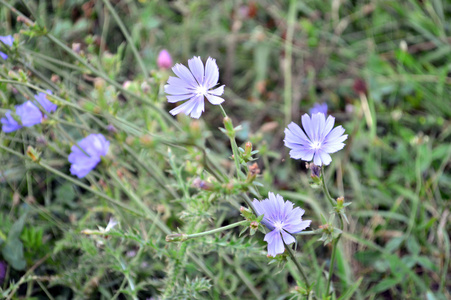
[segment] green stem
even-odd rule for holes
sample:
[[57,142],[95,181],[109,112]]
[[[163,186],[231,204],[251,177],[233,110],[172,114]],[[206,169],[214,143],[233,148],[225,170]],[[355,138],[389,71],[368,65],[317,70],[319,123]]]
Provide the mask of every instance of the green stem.
[[[335,239],[332,252],[331,261],[329,269],[328,279],[326,291],[326,295],[329,295],[330,287],[335,264],[337,248],[338,248],[338,243],[340,239],[341,235],[341,232],[336,239]],[[341,230],[343,230],[343,221],[340,215],[341,226]]]
[[133,42],[133,41],[124,24],[117,14],[115,10],[111,4],[109,0],[103,0],[104,4],[105,4],[123,33],[127,42],[131,48],[132,51],[143,73],[143,74],[147,81],[149,79],[148,72],[143,61],[142,60]]
[[[327,281],[326,295],[329,295],[330,287],[334,269],[336,257],[337,247],[338,249],[338,243],[341,236],[341,233],[343,231],[344,225],[343,219],[341,215],[341,214],[338,213],[339,218],[340,222],[340,228],[341,232],[333,242],[333,247],[330,265],[329,267],[328,282]],[[321,173],[322,187],[325,194],[330,203],[333,207],[335,207],[337,203],[336,202],[331,196],[328,190],[327,186],[325,182],[325,176],[322,166],[321,169]]]
[[325,181],[325,175],[323,169],[323,167],[321,167],[321,175],[322,187],[325,194],[331,205],[334,206],[336,205],[336,201],[332,198],[330,194],[326,184]]
[[186,237],[184,238],[189,239],[196,238],[207,235],[213,234],[227,230],[244,224],[249,221],[245,220],[243,220],[229,225],[218,228],[211,230],[198,233],[190,234],[186,235]]
[[297,259],[296,259],[294,254],[293,251],[289,245],[284,244],[287,251],[292,261],[293,261],[297,268],[306,285],[306,288],[309,293],[310,291],[310,285],[307,277],[304,271],[303,270],[301,265]]
[[[238,146],[237,145],[235,138],[235,136],[229,136],[230,141],[233,155],[236,169],[237,175],[237,179],[240,179],[241,173],[239,158]],[[224,117],[224,118],[228,117],[222,105],[219,105],[220,108]]]

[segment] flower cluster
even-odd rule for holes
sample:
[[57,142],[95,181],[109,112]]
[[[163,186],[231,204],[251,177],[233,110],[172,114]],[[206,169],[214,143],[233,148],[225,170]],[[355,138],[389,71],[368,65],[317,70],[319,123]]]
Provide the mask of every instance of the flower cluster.
[[271,231],[265,235],[264,239],[268,244],[268,255],[273,257],[284,252],[284,243],[288,245],[294,243],[295,239],[292,235],[300,232],[310,226],[312,220],[302,220],[302,217],[305,211],[298,207],[294,208],[294,204],[287,200],[285,202],[282,196],[269,192],[268,198],[261,201],[254,199],[253,204],[258,215],[263,215],[262,224],[266,226]]
[[[310,110],[310,115],[306,114],[302,116],[302,123],[304,130],[294,123],[290,123],[286,129],[284,143],[290,150],[290,158],[312,161],[318,171],[322,165],[329,165],[332,159],[329,154],[341,150],[347,137],[342,126],[334,128],[335,118],[331,116],[326,118],[328,108],[326,103],[314,105]],[[221,104],[225,100],[219,97],[224,93],[224,85],[213,89],[218,85],[219,73],[215,60],[209,57],[206,62],[205,69],[200,57],[194,57],[188,61],[189,68],[177,63],[171,70],[179,77],[170,77],[165,87],[168,101],[172,103],[189,100],[169,112],[174,115],[182,112],[194,118],[199,118],[204,110],[204,99],[215,105]],[[254,199],[253,204],[258,215],[263,216],[262,223],[271,231],[265,235],[264,239],[268,244],[268,255],[273,257],[284,252],[284,244],[289,245],[295,242],[293,235],[298,233],[310,226],[311,220],[301,220],[305,211],[300,208],[295,208],[292,202],[286,201],[279,195],[275,195],[270,192],[267,199],[260,201]],[[160,61],[167,60],[166,52],[161,51],[158,62],[160,68],[164,67]]]
[[[35,102],[29,100],[24,103],[20,105],[15,106],[15,113],[20,121],[20,123],[13,117],[10,109],[5,113],[5,117],[3,117],[0,121],[2,124],[2,130],[7,133],[9,133],[18,130],[23,127],[31,127],[42,122],[47,116],[41,112],[36,104],[38,104],[42,107],[44,111],[48,113],[53,112],[57,109],[57,105],[53,103],[47,99],[46,94],[41,92],[34,96]],[[52,95],[51,91],[47,89],[46,93]]]
[[110,143],[102,134],[91,134],[80,141],[75,145],[72,146],[70,154],[68,158],[69,162],[72,164],[70,170],[71,174],[75,175],[79,178],[85,177],[90,171],[94,169],[101,160],[101,157],[106,155],[108,151]]
[[[7,46],[10,47],[13,45],[14,39],[11,34],[7,36],[0,36],[0,42],[1,42]],[[0,51],[0,57],[4,60],[6,60],[8,57],[8,55],[3,52]]]

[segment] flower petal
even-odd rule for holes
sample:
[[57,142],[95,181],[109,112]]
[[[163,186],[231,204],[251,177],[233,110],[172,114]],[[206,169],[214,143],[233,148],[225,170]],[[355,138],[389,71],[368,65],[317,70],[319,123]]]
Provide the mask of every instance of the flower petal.
[[331,156],[329,154],[322,150],[318,150],[316,155],[319,155],[323,164],[325,165],[329,165],[332,160]]
[[215,59],[209,57],[207,60],[205,68],[205,73],[204,86],[208,89],[212,88],[213,87],[218,83],[219,77],[219,70]]
[[312,221],[310,220],[304,220],[306,221],[302,221],[298,224],[290,224],[286,226],[284,226],[284,229],[288,232],[292,234],[296,234],[302,231],[310,226]]
[[284,251],[284,246],[282,238],[280,233],[278,230],[274,230],[269,233],[265,235],[265,239],[264,240],[268,242],[268,255],[274,257],[278,254],[282,254]]
[[182,104],[175,108],[170,111],[170,112],[172,115],[176,115],[182,112],[187,115],[189,115],[193,109],[196,104],[196,102],[195,98],[191,98],[191,99]]
[[286,138],[297,142],[301,144],[307,145],[311,142],[299,126],[293,122],[292,122],[288,125],[288,129],[285,129]]
[[204,66],[200,57],[192,57],[194,58],[188,60],[188,64],[191,72],[194,76],[198,83],[198,85],[203,85],[204,83]]
[[329,134],[333,127],[335,122],[335,118],[331,116],[329,116],[326,121],[325,124],[324,128],[321,134],[322,137],[326,137]]
[[165,93],[173,95],[184,95],[193,93],[193,91],[192,89],[188,89],[186,86],[182,86],[166,84],[164,87],[164,89]]
[[295,238],[284,230],[281,231],[283,239],[283,240],[285,243],[285,244],[289,245],[295,242],[296,241]]
[[180,101],[187,100],[196,95],[194,94],[185,94],[183,95],[168,95],[166,96],[169,103],[175,103]]
[[314,127],[311,120],[310,116],[308,114],[304,114],[301,118],[303,128],[308,137],[310,141],[313,141],[314,139]]
[[290,157],[294,159],[301,159],[305,161],[311,161],[315,152],[313,149],[310,149],[300,148],[298,149],[294,149],[290,151]]
[[30,101],[26,101],[26,102],[20,105],[16,106],[16,113],[20,118],[23,126],[25,127],[29,127],[33,126],[42,122],[42,114],[38,107]]
[[211,90],[208,91],[208,93],[216,96],[220,96],[224,93],[224,89],[225,85],[223,85],[215,89]]
[[315,153],[313,159],[314,164],[318,166],[322,166],[322,161],[320,155],[317,154],[319,153],[315,151]]
[[198,88],[198,84],[193,76],[193,75],[187,67],[181,64],[176,64],[172,69],[175,74],[181,79],[185,82],[185,84],[195,89],[197,86]]
[[204,110],[204,101],[202,96],[201,95],[198,97],[196,97],[196,103],[190,115],[193,118],[198,119],[201,115]]
[[206,97],[210,103],[214,105],[218,105],[224,102],[224,99],[220,97],[206,93],[208,94],[205,94]]

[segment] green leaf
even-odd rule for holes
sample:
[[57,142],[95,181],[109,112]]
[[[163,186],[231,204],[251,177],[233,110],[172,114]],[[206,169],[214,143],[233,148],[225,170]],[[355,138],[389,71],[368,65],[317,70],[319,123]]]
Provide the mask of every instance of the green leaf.
[[383,292],[400,283],[403,279],[402,275],[398,277],[394,278],[388,278],[381,281],[373,288],[368,292],[368,295],[372,295]]
[[26,217],[27,217],[27,213],[24,213],[12,226],[8,234],[8,240],[16,239],[20,239],[19,238],[23,230],[24,225]]
[[417,241],[415,237],[410,235],[406,242],[406,246],[410,253],[414,255],[418,255],[420,252],[420,246]]
[[26,264],[24,257],[23,250],[23,245],[21,241],[17,238],[12,238],[14,239],[8,239],[8,240],[2,250],[2,254],[4,258],[8,263],[10,265],[15,269],[18,270],[22,270],[25,268]]

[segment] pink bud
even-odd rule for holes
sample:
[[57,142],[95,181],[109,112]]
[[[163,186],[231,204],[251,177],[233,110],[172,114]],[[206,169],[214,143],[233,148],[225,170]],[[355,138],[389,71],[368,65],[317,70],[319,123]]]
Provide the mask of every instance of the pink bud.
[[164,50],[161,50],[158,56],[157,63],[159,68],[164,69],[170,69],[168,68],[172,67],[172,59],[169,53],[166,49],[162,49]]

